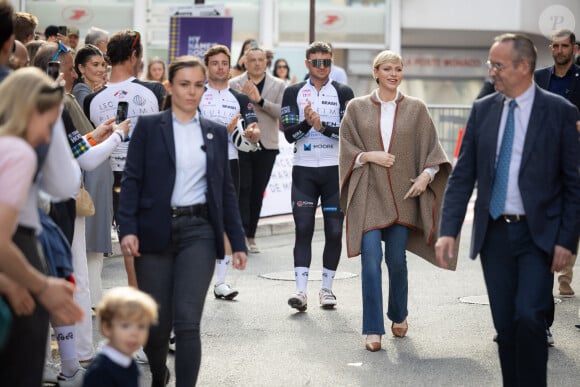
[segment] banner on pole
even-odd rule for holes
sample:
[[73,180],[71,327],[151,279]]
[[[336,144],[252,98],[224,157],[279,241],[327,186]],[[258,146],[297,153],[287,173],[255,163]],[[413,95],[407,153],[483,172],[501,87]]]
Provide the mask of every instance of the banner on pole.
[[233,19],[230,17],[200,17],[178,16],[171,16],[170,21],[169,50],[169,64],[177,57],[185,55],[192,55],[202,59],[206,51],[211,47],[217,44],[221,44],[226,46],[231,49]]

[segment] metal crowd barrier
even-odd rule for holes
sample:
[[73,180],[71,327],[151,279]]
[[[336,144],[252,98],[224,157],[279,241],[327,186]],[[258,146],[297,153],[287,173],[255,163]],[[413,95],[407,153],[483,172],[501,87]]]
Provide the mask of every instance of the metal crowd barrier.
[[454,153],[460,129],[465,128],[471,108],[471,105],[428,105],[428,108],[438,132],[439,140],[447,154],[450,161],[455,157]]

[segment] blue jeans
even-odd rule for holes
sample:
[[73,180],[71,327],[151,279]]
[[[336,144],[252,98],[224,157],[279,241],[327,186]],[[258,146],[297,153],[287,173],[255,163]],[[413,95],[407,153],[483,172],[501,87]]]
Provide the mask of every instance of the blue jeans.
[[383,312],[382,279],[381,263],[383,255],[381,243],[384,239],[385,245],[384,255],[389,277],[389,295],[387,316],[391,321],[399,323],[405,320],[408,314],[407,306],[408,300],[408,283],[406,253],[406,248],[409,230],[407,227],[395,224],[386,228],[369,231],[363,234],[361,259],[362,273],[363,319],[363,328],[362,333],[366,335],[373,334],[383,335],[385,333]]

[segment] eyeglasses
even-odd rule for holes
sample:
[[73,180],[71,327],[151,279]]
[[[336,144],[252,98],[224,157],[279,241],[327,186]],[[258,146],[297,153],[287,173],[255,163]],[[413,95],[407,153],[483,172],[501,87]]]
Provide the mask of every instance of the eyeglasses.
[[312,59],[307,61],[311,64],[310,65],[316,68],[327,67],[327,68],[331,66],[332,60],[333,59]]
[[277,65],[276,68],[279,69],[288,69],[288,66],[284,65]]
[[135,49],[140,40],[140,33],[137,31],[132,31],[136,34],[133,41],[131,45],[131,50]]
[[498,73],[504,70],[507,67],[503,64],[499,63],[493,63],[488,60],[486,63],[488,70],[492,70],[497,73]]
[[67,53],[71,50],[63,44],[59,39],[58,44],[58,49],[51,60],[52,61],[57,61],[58,58],[61,53]]

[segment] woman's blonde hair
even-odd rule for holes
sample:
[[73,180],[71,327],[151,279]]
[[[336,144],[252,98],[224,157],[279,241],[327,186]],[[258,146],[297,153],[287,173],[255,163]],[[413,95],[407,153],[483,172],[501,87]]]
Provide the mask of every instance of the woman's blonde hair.
[[133,287],[116,287],[109,290],[103,297],[97,308],[96,312],[101,324],[110,326],[115,318],[119,318],[124,320],[144,322],[148,324],[153,324],[157,323],[158,315],[157,304],[151,296]]
[[[384,50],[378,54],[373,61],[373,78],[374,76],[374,71],[378,69],[382,64],[387,63],[400,63],[403,67],[403,61],[401,55],[395,52],[388,50]],[[380,84],[378,78],[375,78],[375,83]]]
[[23,138],[26,136],[30,119],[35,112],[39,113],[43,113],[61,104],[63,99],[63,88],[57,85],[54,80],[38,68],[32,67],[26,67],[17,70],[12,73],[0,83],[0,136],[5,135],[11,135]]
[[375,58],[373,62],[373,70],[379,68],[382,64],[387,63],[399,63],[403,64],[403,61],[401,55],[395,52],[389,50],[385,50],[385,51],[380,52]]

